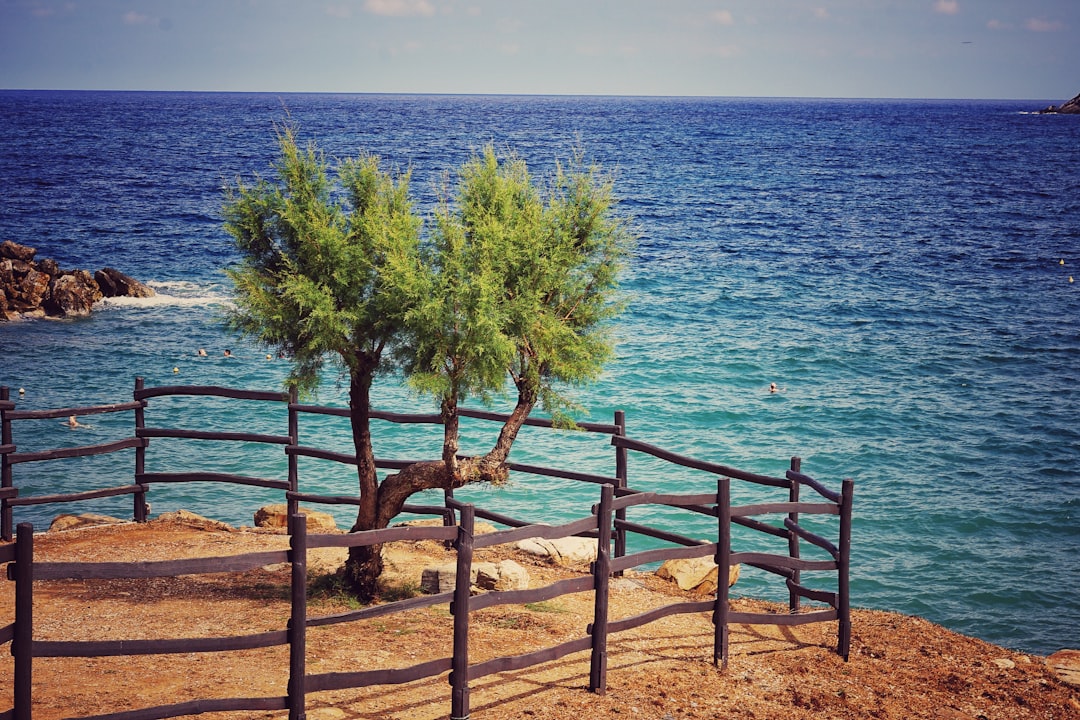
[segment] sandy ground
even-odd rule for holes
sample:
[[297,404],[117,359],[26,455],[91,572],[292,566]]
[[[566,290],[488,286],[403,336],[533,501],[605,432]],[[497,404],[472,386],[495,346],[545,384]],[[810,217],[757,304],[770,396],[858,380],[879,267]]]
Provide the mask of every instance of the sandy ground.
[[[764,625],[732,627],[730,663],[726,671],[712,665],[712,625],[707,613],[677,615],[610,638],[607,693],[589,693],[589,657],[587,651],[523,670],[486,676],[471,685],[471,716],[476,720],[515,718],[577,720],[618,716],[651,720],[686,718],[915,718],[995,720],[1080,718],[1080,690],[1061,681],[1040,659],[953,633],[920,618],[859,609],[854,614],[850,662],[835,655],[836,623],[787,628]],[[288,616],[287,565],[235,575],[188,576],[157,580],[40,582],[36,587],[35,640],[136,639],[229,635],[284,629]],[[286,693],[288,662],[286,647],[226,653],[81,658],[39,658],[34,661],[33,717],[37,720],[86,716],[205,698],[280,696]],[[52,561],[141,560],[228,555],[287,547],[286,536],[248,529],[210,529],[157,520],[144,525],[129,523],[42,534],[35,539],[37,559]],[[451,619],[446,604],[358,623],[309,629],[308,674],[404,666],[451,655]],[[583,636],[592,613],[592,594],[583,593],[528,606],[503,606],[473,613],[470,662],[523,653]],[[370,720],[444,718],[450,715],[450,687],[445,674],[412,684],[309,694],[306,715],[312,720]],[[633,574],[613,582],[610,600],[614,620],[687,596],[652,574]],[[423,567],[452,560],[437,543],[398,543],[385,549],[390,587],[417,585]],[[511,557],[526,567],[535,587],[575,572],[504,549],[478,552],[478,560]],[[12,659],[6,649],[0,655],[0,713],[12,706]],[[328,572],[342,562],[343,551],[323,550],[310,562],[312,575]],[[343,598],[323,595],[312,599],[310,616],[345,611]],[[0,581],[0,626],[14,617],[13,583]],[[200,719],[286,718],[286,712],[201,714]],[[746,599],[733,601],[734,609],[785,609]]]

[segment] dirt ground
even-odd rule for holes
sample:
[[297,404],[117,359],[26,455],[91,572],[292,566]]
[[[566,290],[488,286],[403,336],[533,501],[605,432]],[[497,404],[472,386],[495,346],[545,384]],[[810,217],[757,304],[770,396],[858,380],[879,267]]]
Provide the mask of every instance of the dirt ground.
[[[585,652],[522,670],[491,675],[472,682],[470,706],[473,720],[578,720],[616,716],[649,720],[693,718],[861,718],[965,720],[1080,719],[1080,690],[1061,681],[1040,659],[953,633],[922,619],[879,611],[855,610],[849,663],[835,655],[836,623],[823,623],[793,628],[764,625],[732,627],[731,658],[727,671],[712,666],[712,624],[707,613],[680,614],[610,638],[606,695],[589,693],[589,654]],[[138,639],[231,635],[284,629],[289,614],[287,565],[243,573],[150,580],[38,582],[35,589],[35,640]],[[223,653],[93,658],[37,658],[34,662],[33,717],[38,720],[87,716],[205,698],[283,696],[289,667],[286,647]],[[228,555],[287,547],[286,536],[249,529],[211,529],[157,519],[144,525],[126,523],[42,534],[35,538],[36,558],[47,561],[127,561]],[[363,622],[309,629],[308,674],[406,666],[451,655],[451,617],[445,604]],[[524,606],[505,606],[472,613],[470,662],[527,652],[583,636],[593,610],[590,592]],[[445,718],[450,715],[450,687],[445,674],[412,684],[308,694],[307,717],[312,720],[371,720]],[[628,617],[686,595],[652,574],[630,574],[613,582],[610,600],[613,618]],[[388,586],[407,589],[418,584],[422,568],[453,557],[434,542],[397,543],[386,548]],[[574,573],[505,548],[478,552],[477,560],[510,557],[526,567],[534,587]],[[12,658],[5,648],[0,654],[0,715],[12,705]],[[320,550],[308,565],[313,577],[339,566],[344,550]],[[309,616],[348,610],[342,596],[321,594],[311,601]],[[14,620],[13,582],[0,581],[0,626]],[[204,719],[286,718],[287,712],[201,714]],[[734,609],[786,609],[742,598],[733,602]]]

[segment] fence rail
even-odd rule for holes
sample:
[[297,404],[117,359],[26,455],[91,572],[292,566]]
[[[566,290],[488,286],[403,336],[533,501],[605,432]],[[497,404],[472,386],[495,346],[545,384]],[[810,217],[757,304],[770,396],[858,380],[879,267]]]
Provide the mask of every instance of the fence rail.
[[[15,622],[0,629],[0,645],[9,643],[15,660],[13,709],[0,712],[0,720],[30,720],[34,657],[91,657],[181,653],[211,653],[281,646],[289,646],[289,694],[279,697],[197,700],[96,716],[93,720],[147,720],[216,711],[288,710],[291,719],[303,718],[308,693],[408,682],[449,673],[451,718],[469,718],[469,684],[487,675],[530,667],[580,652],[590,651],[590,691],[604,693],[607,680],[608,637],[681,613],[710,613],[714,624],[713,658],[716,665],[727,666],[729,628],[732,623],[790,625],[837,621],[837,652],[847,659],[850,642],[849,566],[853,483],[845,480],[838,494],[802,472],[797,457],[784,477],[776,478],[691,458],[625,436],[625,419],[620,411],[614,424],[591,423],[585,430],[609,435],[616,451],[613,476],[521,464],[513,470],[594,484],[601,496],[584,517],[558,525],[537,525],[459,501],[447,492],[443,506],[406,505],[405,511],[442,516],[442,526],[407,526],[337,535],[307,534],[305,517],[297,511],[299,503],[357,504],[356,496],[329,496],[299,492],[298,456],[355,465],[355,456],[300,445],[299,420],[304,413],[348,417],[348,409],[299,405],[294,395],[198,386],[145,387],[137,379],[133,403],[42,411],[18,411],[0,387],[2,484],[0,494],[5,527],[9,527],[14,507],[129,494],[136,496],[135,520],[145,521],[144,499],[154,482],[223,482],[283,490],[290,509],[290,549],[222,557],[131,563],[59,563],[34,561],[33,526],[21,522],[14,543],[0,544],[0,558],[15,586]],[[139,579],[244,571],[281,562],[290,564],[290,619],[287,628],[231,637],[70,641],[34,639],[33,604],[35,581]],[[306,597],[308,553],[317,548],[348,548],[408,540],[436,540],[455,550],[457,571],[454,590],[330,615],[309,616]],[[365,620],[447,603],[453,620],[453,655],[406,667],[308,674],[305,663],[306,629]],[[593,593],[593,617],[577,638],[527,653],[469,663],[470,614],[490,607],[538,602],[585,591]],[[470,583],[474,551],[530,538],[554,539],[575,535],[596,539],[596,558],[587,573],[530,589],[495,591],[473,596]],[[608,605],[609,578],[645,564],[700,557],[711,558],[718,567],[717,591],[711,599],[673,602],[632,617],[611,620]],[[290,466],[287,480],[202,472],[146,473],[146,452],[152,438],[257,442],[282,447]],[[149,399],[177,395],[209,396],[283,403],[288,413],[288,435],[145,427],[144,415]],[[12,469],[20,463],[61,459],[135,448],[135,485],[62,494],[19,497]],[[12,422],[96,413],[135,411],[134,436],[108,444],[19,454],[12,432]],[[740,563],[782,578],[789,597],[790,615],[730,611],[727,579],[732,566]],[[627,469],[630,453],[646,454],[668,465],[712,476],[716,488],[707,492],[651,492],[627,487]],[[672,508],[713,518],[716,532],[710,541],[685,537],[677,526],[662,528],[627,520],[627,511],[649,506]],[[730,493],[733,480],[786,491],[787,499],[733,506]],[[734,526],[787,541],[784,554],[732,548]],[[800,525],[804,514],[836,518],[836,541]],[[836,591],[811,588],[803,582],[802,573],[836,573]],[[438,416],[379,412],[378,419],[399,423],[438,423]],[[626,535],[648,537],[665,545],[627,553]],[[474,536],[476,518],[492,520],[509,528]],[[507,416],[483,411],[462,412],[479,420],[503,420]],[[402,468],[414,461],[383,458],[380,468]],[[828,559],[801,558],[803,543]],[[826,605],[826,609],[801,611],[803,599]],[[799,498],[804,486],[816,494],[812,503]],[[552,427],[551,421],[536,418],[530,425]]]

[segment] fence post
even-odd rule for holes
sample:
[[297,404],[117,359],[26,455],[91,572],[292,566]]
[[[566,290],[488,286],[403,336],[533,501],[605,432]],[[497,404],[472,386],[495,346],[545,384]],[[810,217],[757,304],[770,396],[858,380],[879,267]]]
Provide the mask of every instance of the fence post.
[[851,629],[850,610],[850,593],[849,582],[854,481],[846,478],[842,484],[841,496],[838,574],[838,618],[839,622],[837,651],[847,662],[849,655]]
[[[13,445],[11,421],[8,417],[6,411],[10,398],[8,386],[1,386],[0,391],[0,445]],[[5,541],[12,541],[12,534],[13,510],[6,498],[1,498],[0,503],[0,537]],[[12,487],[13,481],[12,467],[8,459],[8,453],[1,453],[0,458],[0,488]]]
[[452,668],[449,678],[452,689],[452,707],[450,720],[469,720],[470,715],[469,702],[468,654],[469,626],[469,603],[471,591],[471,573],[473,553],[474,507],[471,503],[460,507],[457,547],[457,558],[454,597],[451,607],[453,618],[453,647]]
[[295,514],[289,516],[291,577],[291,611],[288,630],[290,657],[290,674],[288,684],[288,696],[289,720],[304,720],[306,716],[306,626],[307,542],[306,515]]
[[[141,485],[139,478],[145,473],[145,466],[146,446],[149,441],[144,438],[143,443],[135,448],[135,482]],[[139,490],[134,495],[134,518],[137,523],[144,523],[147,519],[147,510],[144,490]],[[145,428],[145,412],[146,402],[144,399],[134,413],[135,421],[135,433],[138,438],[139,431]],[[140,377],[135,377],[135,395],[144,388],[144,379]]]
[[606,693],[607,647],[609,604],[608,597],[610,570],[612,507],[614,492],[613,486],[606,484],[601,487],[601,499],[596,513],[598,528],[598,547],[597,560],[591,565],[594,578],[594,617],[590,632],[592,647],[590,675],[590,691],[602,695]]
[[[795,559],[800,558],[800,539],[797,533],[787,529],[789,550],[789,557]],[[793,614],[799,612],[801,597],[793,586],[789,585],[789,612]],[[789,501],[793,503],[799,502],[801,484],[796,480],[790,480],[791,484],[789,490]],[[801,458],[792,456],[790,467],[793,472],[801,472]],[[790,581],[797,585],[801,582],[801,572],[797,569],[793,569]],[[797,512],[788,513],[789,520],[797,526],[799,516]]]
[[20,523],[17,528],[16,560],[14,566],[15,596],[15,623],[13,641],[11,651],[14,658],[14,694],[13,716],[14,720],[31,720],[31,707],[33,643],[33,526],[28,523]]
[[718,533],[717,551],[715,561],[718,567],[717,593],[713,619],[714,625],[714,665],[721,664],[726,671],[728,659],[729,631],[728,625],[729,603],[730,547],[731,508],[730,501],[730,478],[721,475],[718,479],[717,496]]
[[[291,445],[299,446],[299,414],[295,407],[298,402],[298,389],[292,385],[289,389],[288,412],[288,433]],[[290,493],[298,493],[298,456],[294,453],[287,453],[288,473],[288,480]],[[292,495],[287,492],[287,516],[291,522],[293,516],[299,512],[299,501]]]
[[[616,447],[616,477],[619,489],[625,489],[628,485],[628,450],[623,447]],[[623,557],[626,553],[626,530],[620,527],[615,530],[615,538],[614,555],[616,558]],[[626,437],[626,423],[624,410],[616,410],[615,414],[616,436]],[[627,511],[623,508],[615,512],[616,520],[625,521]],[[622,575],[622,570],[617,574]]]

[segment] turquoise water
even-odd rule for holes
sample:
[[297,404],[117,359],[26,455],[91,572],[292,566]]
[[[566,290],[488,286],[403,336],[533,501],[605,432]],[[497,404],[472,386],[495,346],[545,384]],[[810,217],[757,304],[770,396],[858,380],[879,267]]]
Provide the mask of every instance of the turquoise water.
[[[0,237],[28,244],[67,267],[114,266],[157,287],[158,299],[107,304],[85,320],[0,324],[0,384],[27,390],[18,405],[29,410],[129,400],[136,375],[151,385],[186,383],[275,390],[286,366],[227,333],[219,319],[229,293],[221,269],[235,258],[220,221],[221,188],[238,175],[266,172],[274,151],[272,123],[288,113],[333,156],[370,150],[411,169],[420,206],[430,205],[439,175],[486,141],[515,149],[540,173],[579,140],[592,157],[617,171],[617,190],[641,237],[638,253],[624,280],[630,307],[620,322],[618,356],[599,383],[577,394],[590,420],[608,423],[617,408],[626,411],[629,435],[688,455],[777,476],[799,455],[805,472],[835,488],[848,476],[856,481],[852,601],[857,605],[912,613],[1006,646],[1044,654],[1080,643],[1074,618],[1080,615],[1080,431],[1080,287],[1069,278],[1080,274],[1080,121],[1026,113],[1049,100],[972,102],[397,96],[296,96],[207,94],[2,92],[0,96],[0,175],[5,185]],[[594,487],[516,476],[510,487],[467,492],[484,507],[537,520],[577,517],[594,501]],[[284,412],[267,404],[152,400],[147,424],[285,432]],[[149,470],[204,467],[282,477],[281,449],[153,441]],[[191,485],[153,488],[153,514],[181,507],[235,523],[249,523],[255,507],[280,497],[247,489]],[[18,466],[17,480],[25,495],[128,480],[132,456]],[[553,455],[604,474],[613,472],[613,451],[602,439],[526,432],[512,459],[542,464]],[[19,450],[101,442],[130,434],[131,415],[86,417],[93,427],[72,432],[53,419],[19,427]],[[433,457],[439,452],[437,430],[377,427],[379,457]],[[338,494],[356,487],[347,469],[305,460],[301,482]],[[349,452],[348,429],[321,417],[301,425],[302,443]],[[668,488],[709,481],[671,474],[636,456],[630,466],[631,485]],[[433,410],[388,378],[375,391],[379,409]],[[340,406],[346,399],[331,371],[316,402]],[[741,593],[783,596],[751,573],[735,587]],[[15,519],[44,524],[64,507],[21,509]],[[128,502],[102,499],[75,509],[126,514]],[[492,431],[470,427],[464,451],[481,450]],[[690,526],[689,534],[707,536],[708,523]],[[336,509],[341,526],[352,523],[348,511]]]

